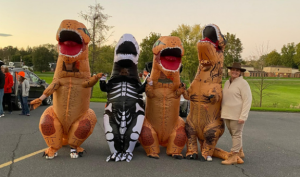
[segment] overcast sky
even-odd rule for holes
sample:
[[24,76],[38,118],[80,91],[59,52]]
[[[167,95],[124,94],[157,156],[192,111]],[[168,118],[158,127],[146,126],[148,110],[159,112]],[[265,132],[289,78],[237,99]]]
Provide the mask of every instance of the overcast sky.
[[[105,0],[99,1],[98,2],[106,9],[102,12],[111,16],[107,24],[113,26],[113,35],[106,44],[110,44],[114,41],[118,41],[122,34],[127,33],[133,34],[140,43],[151,32],[155,32],[164,35],[168,35],[181,24],[191,25],[198,24],[204,25],[212,23],[217,24],[220,28],[223,34],[228,32],[234,34],[241,39],[244,49],[242,55],[244,59],[251,55],[257,55],[257,48],[263,45],[268,45],[269,52],[275,49],[280,52],[282,45],[293,42],[297,44],[300,42],[300,9],[300,0],[192,0]],[[87,25],[89,25],[79,17],[78,13],[87,11],[89,5],[94,5],[96,0],[53,0],[49,1],[41,0],[1,0],[0,7],[0,47],[4,47],[10,45],[18,47],[36,46],[47,43],[56,44],[55,35],[61,21],[65,19],[72,19],[80,21]]]

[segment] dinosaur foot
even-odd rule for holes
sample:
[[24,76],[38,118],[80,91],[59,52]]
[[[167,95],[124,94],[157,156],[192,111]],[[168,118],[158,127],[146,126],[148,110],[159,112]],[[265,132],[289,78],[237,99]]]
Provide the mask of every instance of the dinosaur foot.
[[198,158],[198,154],[197,153],[193,153],[193,154],[186,155],[186,159],[193,160],[199,159]]
[[55,151],[58,151],[50,147],[44,152],[43,157],[44,157],[49,160],[53,159],[55,157],[59,154]]
[[133,158],[133,154],[129,152],[125,152],[127,153],[123,153],[121,159],[123,161],[127,160],[125,161],[130,162],[132,159]]
[[75,158],[82,157],[83,156],[83,152],[85,151],[83,148],[79,147],[76,148],[78,149],[72,148],[70,150],[70,156],[71,158]]
[[157,154],[147,154],[148,157],[156,159],[159,159],[159,155]]
[[46,156],[44,157],[48,160],[50,160],[57,156],[58,154],[56,151],[53,156],[49,156],[49,155],[45,153],[47,152],[44,152],[43,157]]
[[172,157],[176,159],[180,159],[180,161],[183,157],[182,154],[172,154]]

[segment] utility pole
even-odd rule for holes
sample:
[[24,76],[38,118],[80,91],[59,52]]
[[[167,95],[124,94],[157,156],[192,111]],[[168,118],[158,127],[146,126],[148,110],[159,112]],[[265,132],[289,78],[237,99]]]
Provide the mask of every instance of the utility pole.
[[[93,44],[92,53],[92,66],[90,66],[91,68],[91,77],[92,77],[94,73],[94,69],[95,53],[95,22],[97,18],[99,18],[100,15],[98,14],[94,14],[93,19],[93,33],[92,46]],[[91,95],[90,98],[92,98],[93,92],[93,87],[92,87],[91,91]]]

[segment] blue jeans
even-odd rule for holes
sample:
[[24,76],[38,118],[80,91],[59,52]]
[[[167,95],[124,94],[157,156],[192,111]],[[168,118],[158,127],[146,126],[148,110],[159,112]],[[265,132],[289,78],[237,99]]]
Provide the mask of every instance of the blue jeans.
[[22,109],[22,114],[26,115],[30,113],[28,106],[27,99],[28,101],[28,97],[22,97],[22,95],[19,95],[19,99],[21,103]]
[[3,111],[3,107],[2,102],[3,104],[4,89],[0,89],[0,114],[1,116],[4,112]]

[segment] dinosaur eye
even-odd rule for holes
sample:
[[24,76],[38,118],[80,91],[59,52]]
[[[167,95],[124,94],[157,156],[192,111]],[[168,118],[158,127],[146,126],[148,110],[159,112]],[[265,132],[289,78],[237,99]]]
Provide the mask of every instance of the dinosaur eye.
[[159,40],[158,40],[154,43],[153,48],[159,45],[166,45],[164,43]]
[[78,28],[78,30],[81,30],[90,37],[90,35],[87,29],[85,28]]

